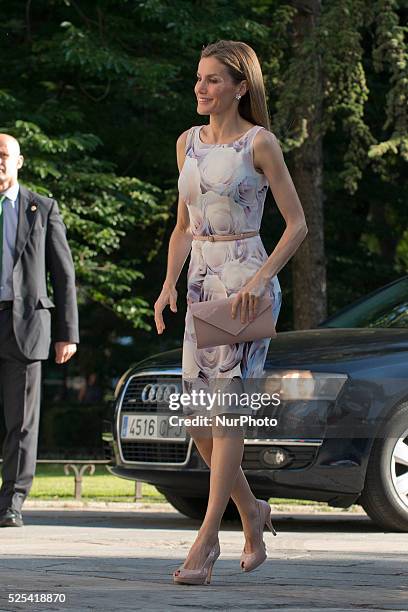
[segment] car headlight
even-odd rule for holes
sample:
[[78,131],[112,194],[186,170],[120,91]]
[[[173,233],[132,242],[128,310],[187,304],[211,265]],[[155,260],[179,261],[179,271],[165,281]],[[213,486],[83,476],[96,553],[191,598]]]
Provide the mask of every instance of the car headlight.
[[264,384],[264,391],[270,394],[275,393],[279,393],[281,400],[335,400],[349,376],[343,373],[323,372],[313,372],[309,370],[286,370],[280,371],[266,372]]

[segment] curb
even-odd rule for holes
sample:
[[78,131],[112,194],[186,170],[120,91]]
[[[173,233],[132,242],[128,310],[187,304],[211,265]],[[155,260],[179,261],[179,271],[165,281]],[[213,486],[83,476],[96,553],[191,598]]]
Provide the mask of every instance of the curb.
[[[145,502],[141,501],[131,502],[112,502],[76,500],[57,501],[53,500],[27,500],[24,504],[24,509],[53,510],[65,510],[69,509],[88,510],[128,510],[150,512],[155,512],[178,513],[168,502]],[[271,504],[272,510],[275,514],[285,514],[289,513],[298,514],[348,514],[365,515],[364,509],[357,505],[353,505],[348,508],[332,508],[325,505],[316,504],[306,505],[275,505]]]

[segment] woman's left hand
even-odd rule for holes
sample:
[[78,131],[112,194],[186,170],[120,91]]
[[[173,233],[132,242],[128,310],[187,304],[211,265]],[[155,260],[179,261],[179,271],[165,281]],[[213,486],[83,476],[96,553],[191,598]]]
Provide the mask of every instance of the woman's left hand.
[[266,290],[267,282],[256,274],[237,294],[232,304],[232,318],[235,318],[238,306],[241,302],[241,322],[244,323],[248,320],[250,322],[256,318],[259,302],[259,298],[263,296]]

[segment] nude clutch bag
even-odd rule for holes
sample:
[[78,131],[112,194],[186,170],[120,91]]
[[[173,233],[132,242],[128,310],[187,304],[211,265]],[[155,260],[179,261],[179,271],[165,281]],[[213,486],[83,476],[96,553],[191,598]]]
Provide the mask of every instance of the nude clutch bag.
[[260,297],[256,316],[254,320],[241,323],[240,316],[241,302],[238,306],[234,320],[231,314],[232,306],[235,296],[233,297],[210,301],[197,302],[190,304],[196,336],[197,348],[203,348],[222,345],[227,345],[277,336],[272,311],[272,299],[269,295]]

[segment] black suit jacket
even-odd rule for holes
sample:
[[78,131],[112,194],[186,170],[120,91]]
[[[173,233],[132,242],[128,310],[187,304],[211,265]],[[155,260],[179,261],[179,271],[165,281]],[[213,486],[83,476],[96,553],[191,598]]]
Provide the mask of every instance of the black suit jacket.
[[[79,342],[78,317],[75,282],[75,272],[71,253],[66,237],[66,229],[55,200],[37,194],[20,185],[19,202],[19,213],[13,273],[13,289],[14,293],[13,312],[13,327],[18,346],[28,359],[39,360],[48,359],[51,339],[51,316],[50,309],[56,307],[55,341]],[[54,303],[47,295],[47,273],[49,273],[53,292]]]

